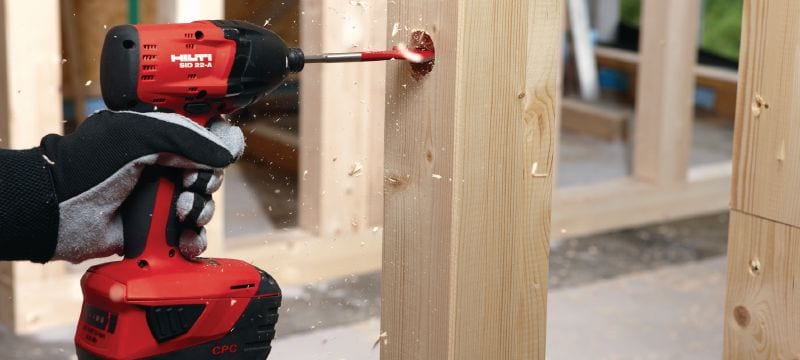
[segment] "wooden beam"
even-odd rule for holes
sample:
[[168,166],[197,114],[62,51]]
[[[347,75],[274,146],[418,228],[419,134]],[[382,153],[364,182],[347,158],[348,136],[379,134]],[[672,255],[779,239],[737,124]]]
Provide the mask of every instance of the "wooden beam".
[[561,55],[563,2],[559,0],[432,1],[410,0],[390,2],[389,24],[397,24],[398,39],[409,39],[412,30],[423,29],[433,37],[437,60],[431,73],[417,81],[412,77],[408,63],[390,63],[387,79],[386,171],[384,249],[382,277],[382,359],[544,359],[549,226],[554,134],[558,104]]
[[224,10],[225,0],[160,0],[157,5],[157,19],[159,23],[184,23],[199,20],[215,20],[224,18]]
[[553,202],[553,238],[560,238],[581,236],[704,215],[722,212],[727,209],[729,203],[730,175],[731,171],[730,162],[693,169],[690,173],[689,182],[661,186],[644,182],[629,178],[603,183],[581,186],[560,188],[555,192]]
[[[382,154],[371,145],[375,127],[383,128],[385,63],[365,64],[308,64],[301,74],[300,113],[300,197],[299,218],[300,226],[307,231],[322,235],[341,235],[357,232],[372,226],[370,218],[370,193],[383,178],[367,176],[376,173],[374,167],[382,165]],[[303,14],[301,25],[301,41],[307,53],[355,51],[359,49],[377,49],[386,47],[386,1],[355,2],[351,4],[340,0],[305,0],[300,2]]]
[[642,11],[641,53],[639,65],[634,133],[633,176],[639,179],[660,184],[682,182],[686,180],[691,147],[694,91],[694,75],[691,70],[695,67],[697,52],[697,34],[700,2],[696,0],[644,0]]
[[749,0],[744,3],[739,85],[734,146],[731,225],[729,238],[728,281],[725,320],[724,355],[726,359],[766,359],[795,357],[800,350],[797,340],[800,335],[800,289],[796,286],[800,273],[800,246],[800,215],[798,178],[800,171],[800,127],[796,119],[800,116],[800,104],[795,103],[800,91],[800,59],[797,55],[800,32],[796,22],[800,15],[800,3],[792,0]]
[[800,57],[793,55],[787,57],[787,51],[796,51],[795,43],[800,42],[800,29],[795,20],[800,17],[800,3],[793,1],[766,2],[753,0],[746,3],[743,26],[740,83],[738,95],[734,150],[734,191],[732,195],[732,208],[795,226],[800,226],[800,187],[797,182],[800,177],[800,125],[797,120],[800,115],[800,104],[796,100],[800,95],[800,84],[798,76],[800,72]]
[[572,98],[564,98],[562,101],[562,108],[561,125],[563,129],[600,138],[608,141],[621,140],[625,138],[628,121],[632,116],[631,110],[618,108],[611,105],[598,103],[587,102]]

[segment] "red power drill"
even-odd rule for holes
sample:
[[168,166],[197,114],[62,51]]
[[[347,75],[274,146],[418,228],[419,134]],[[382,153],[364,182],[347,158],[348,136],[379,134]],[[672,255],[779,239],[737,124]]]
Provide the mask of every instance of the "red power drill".
[[[281,300],[281,289],[269,274],[241,260],[200,258],[189,260],[180,255],[178,244],[181,228],[173,206],[181,186],[179,170],[155,166],[145,169],[135,189],[121,208],[124,232],[124,260],[91,267],[81,280],[84,302],[75,339],[79,359],[265,359],[270,351]],[[300,49],[290,49],[278,35],[264,28],[240,21],[200,21],[186,24],[144,25],[122,25],[109,29],[101,54],[101,85],[104,102],[112,110],[159,111],[179,113],[204,126],[220,115],[233,112],[257,101],[279,85],[290,72],[299,72],[307,62],[371,61],[415,57],[414,61],[432,61],[433,52],[420,50],[412,54],[401,47],[388,51],[305,56]]]

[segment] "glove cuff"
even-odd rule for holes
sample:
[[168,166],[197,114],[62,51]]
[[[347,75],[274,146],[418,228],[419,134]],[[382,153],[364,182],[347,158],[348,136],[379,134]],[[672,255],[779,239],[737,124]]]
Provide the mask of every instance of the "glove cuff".
[[49,168],[51,165],[40,148],[25,150],[0,150],[0,210],[0,246],[0,259],[9,260],[28,260],[39,263],[44,263],[51,259],[56,247],[59,223],[59,212],[58,201]]

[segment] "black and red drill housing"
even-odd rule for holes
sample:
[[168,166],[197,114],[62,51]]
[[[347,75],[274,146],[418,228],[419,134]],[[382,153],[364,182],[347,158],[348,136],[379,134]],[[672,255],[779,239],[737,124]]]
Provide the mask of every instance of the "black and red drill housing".
[[[182,187],[180,170],[154,166],[146,168],[132,193],[121,208],[125,244],[123,260],[94,266],[81,279],[84,301],[75,339],[79,359],[265,359],[270,351],[281,300],[281,291],[274,279],[261,269],[242,261],[229,259],[185,259],[180,254],[178,244],[182,226],[177,219],[174,205]],[[113,110],[178,112],[203,126],[219,115],[235,111],[258,100],[281,83],[289,72],[302,70],[302,53],[295,49],[289,49],[276,33],[248,23],[235,21],[201,21],[186,24],[146,25],[123,25],[112,28],[107,34],[101,58],[101,83],[104,101]]]

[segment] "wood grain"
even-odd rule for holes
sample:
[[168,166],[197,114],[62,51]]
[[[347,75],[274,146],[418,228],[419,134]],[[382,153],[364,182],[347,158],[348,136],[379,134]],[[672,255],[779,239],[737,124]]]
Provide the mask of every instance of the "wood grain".
[[800,15],[800,2],[791,0],[777,1],[750,0],[745,2],[743,21],[740,85],[738,93],[737,116],[735,131],[732,205],[735,209],[795,226],[800,226],[800,140],[800,104],[797,100],[800,96],[800,26],[796,23]]
[[800,279],[800,268],[797,261],[800,257],[800,229],[787,225],[734,210],[731,214],[728,259],[728,286],[725,316],[724,359],[796,359],[800,353],[800,301],[800,287],[795,286]]
[[433,71],[418,82],[411,77],[407,63],[390,63],[387,79],[387,97],[384,261],[382,276],[382,331],[386,333],[381,352],[381,359],[544,359],[548,248],[555,126],[558,105],[563,3],[557,0],[449,1],[434,2],[417,0],[390,3],[389,27],[399,29],[395,39],[407,39],[414,29],[424,29],[433,37],[437,58]]
[[[370,211],[371,198],[382,179],[374,169],[383,163],[382,152],[372,146],[375,127],[383,128],[385,63],[339,64],[308,64],[300,75],[300,178],[299,187],[300,195],[299,222],[303,229],[320,235],[342,235],[354,233],[375,226]],[[304,0],[300,5],[303,13],[300,32],[304,51],[308,53],[357,51],[361,49],[377,49],[386,47],[386,1],[359,2],[344,0]]]
[[653,183],[664,184],[686,181],[692,138],[694,79],[693,69],[696,64],[700,1],[694,0],[644,0],[642,10],[641,56],[639,65],[634,129],[633,174],[635,178]]

